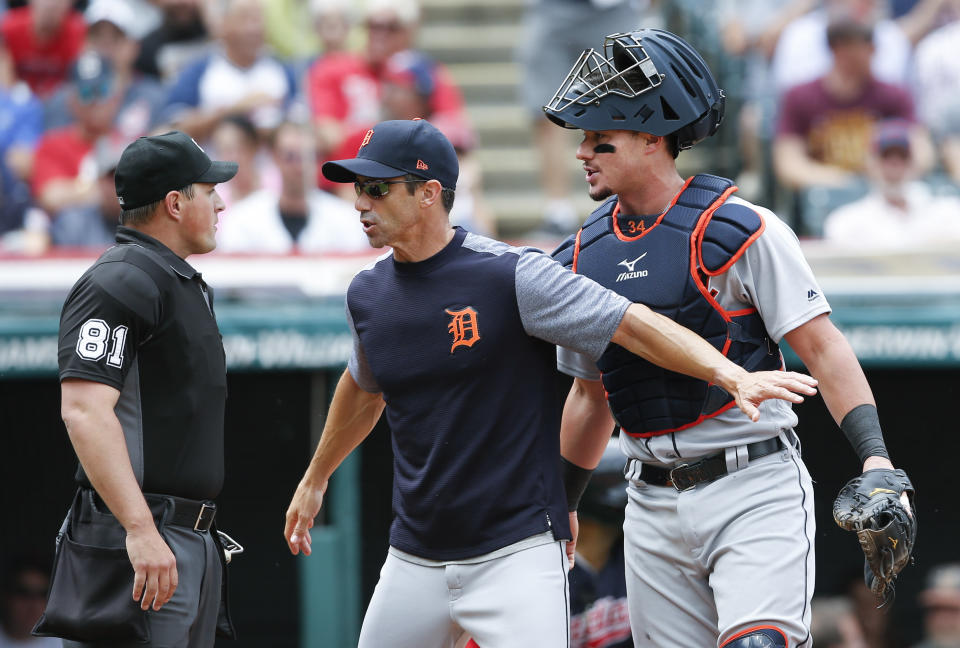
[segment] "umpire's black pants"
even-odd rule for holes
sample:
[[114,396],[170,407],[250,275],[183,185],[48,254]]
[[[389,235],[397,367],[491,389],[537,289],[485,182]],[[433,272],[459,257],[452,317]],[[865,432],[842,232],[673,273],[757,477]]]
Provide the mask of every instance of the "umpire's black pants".
[[220,604],[222,568],[217,546],[209,531],[197,531],[184,527],[165,525],[161,533],[176,557],[179,583],[174,595],[159,611],[149,610],[147,616],[151,637],[150,643],[145,644],[133,642],[78,642],[63,640],[64,648],[142,648],[146,646],[158,648],[208,648],[214,645],[217,621]]

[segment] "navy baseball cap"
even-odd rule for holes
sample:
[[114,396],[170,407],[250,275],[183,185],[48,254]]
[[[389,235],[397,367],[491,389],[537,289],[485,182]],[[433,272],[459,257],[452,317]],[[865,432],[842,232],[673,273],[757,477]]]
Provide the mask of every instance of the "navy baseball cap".
[[444,188],[455,189],[459,171],[459,165],[453,145],[440,131],[424,119],[383,121],[367,131],[355,159],[328,161],[322,165],[322,174],[333,182],[353,183],[358,175],[373,178],[388,178],[408,174],[429,180],[437,180]]
[[910,138],[910,125],[907,121],[900,119],[891,119],[875,123],[872,141],[875,151],[881,154],[892,149],[899,149],[908,153],[911,151]]
[[178,190],[194,183],[219,183],[227,181],[235,175],[238,169],[237,162],[212,161],[198,144],[188,135],[179,131],[172,131],[161,135],[140,137],[124,149],[116,168],[115,185],[118,198],[124,210],[134,209],[163,199],[168,192]]

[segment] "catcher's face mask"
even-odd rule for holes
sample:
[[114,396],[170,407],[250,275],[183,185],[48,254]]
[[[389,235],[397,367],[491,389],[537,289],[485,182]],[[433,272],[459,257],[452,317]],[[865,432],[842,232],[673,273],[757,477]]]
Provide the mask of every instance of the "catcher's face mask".
[[634,32],[613,34],[605,38],[603,53],[590,48],[581,54],[554,95],[543,109],[549,120],[563,127],[593,131],[626,130],[649,133],[657,136],[676,135],[678,149],[688,148],[715,132],[723,117],[725,98],[701,56],[685,40],[665,30],[642,29]]
[[[626,98],[634,98],[659,86],[663,78],[639,41],[626,32],[606,36],[603,54],[591,48],[582,52],[558,90],[544,108],[547,112],[562,113],[576,104],[583,106],[596,104],[611,92]],[[635,78],[632,84],[624,75],[638,69],[643,75],[630,75]],[[638,77],[646,82],[637,82]]]

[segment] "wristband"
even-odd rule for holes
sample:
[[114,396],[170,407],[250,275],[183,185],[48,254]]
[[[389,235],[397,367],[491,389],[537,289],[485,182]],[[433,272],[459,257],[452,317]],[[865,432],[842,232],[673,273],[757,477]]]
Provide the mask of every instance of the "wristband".
[[573,512],[577,510],[579,503],[592,474],[593,470],[583,468],[572,463],[560,456],[560,467],[561,477],[566,495],[568,512]]
[[869,404],[864,404],[856,407],[846,414],[841,423],[840,427],[858,456],[862,464],[869,456],[878,456],[890,459],[885,446],[876,407]]

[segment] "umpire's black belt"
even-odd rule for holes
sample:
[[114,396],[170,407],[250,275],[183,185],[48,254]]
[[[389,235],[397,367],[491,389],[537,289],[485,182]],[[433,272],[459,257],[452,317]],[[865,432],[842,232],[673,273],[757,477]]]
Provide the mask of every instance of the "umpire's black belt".
[[[210,530],[216,514],[216,505],[211,501],[194,500],[175,496],[148,493],[144,493],[144,497],[153,510],[154,504],[161,503],[168,504],[172,510],[165,518],[164,524],[188,528],[202,532]],[[105,505],[99,495],[95,494],[95,499],[98,505]]]
[[[216,505],[210,501],[200,501],[165,495],[155,496],[171,502],[174,509],[164,522],[169,525],[185,527],[198,531],[208,531],[212,526],[216,513]],[[144,494],[149,501],[152,496],[148,494]]]
[[[683,463],[670,468],[665,468],[650,464],[643,463],[639,479],[648,484],[658,486],[672,486],[678,491],[682,492],[693,488],[699,484],[713,481],[728,474],[725,452],[721,452],[704,458],[690,464]],[[775,453],[785,447],[779,436],[770,439],[749,444],[745,447],[750,461]]]

